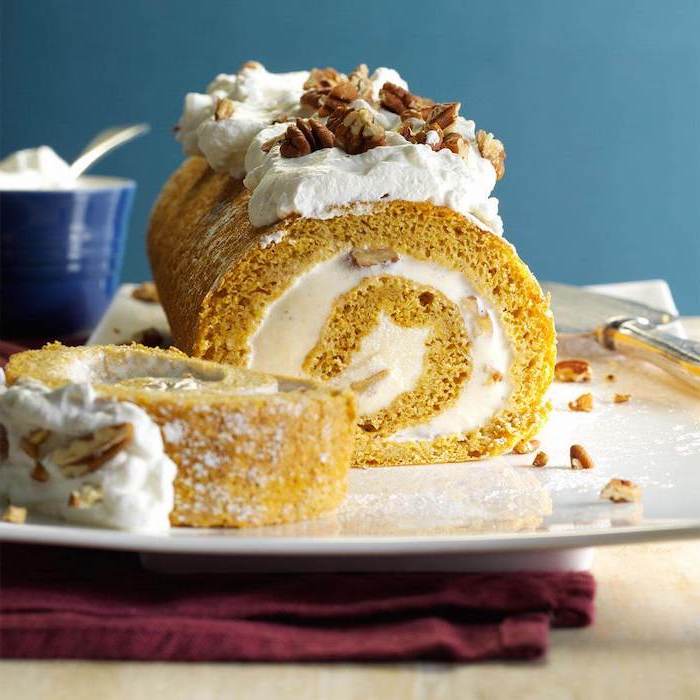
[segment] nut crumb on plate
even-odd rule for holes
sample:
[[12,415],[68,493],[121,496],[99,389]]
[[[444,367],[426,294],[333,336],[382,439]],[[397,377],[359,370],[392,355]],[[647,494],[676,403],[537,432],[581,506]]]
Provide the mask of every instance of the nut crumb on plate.
[[584,412],[591,412],[593,409],[593,395],[590,393],[586,393],[581,395],[574,400],[569,402],[568,405],[569,409],[573,411]]
[[142,301],[151,303],[155,303],[159,302],[158,292],[154,282],[150,281],[147,281],[140,284],[140,285],[133,289],[131,294],[132,298]]
[[27,516],[27,509],[23,507],[15,506],[11,504],[4,510],[2,517],[3,522],[15,524],[24,524]]
[[595,465],[592,459],[584,447],[578,444],[575,444],[570,446],[570,464],[572,469],[592,469]]
[[641,488],[633,482],[626,479],[612,478],[600,492],[600,498],[609,500],[616,503],[633,502],[637,502],[641,500]]
[[586,382],[591,380],[592,374],[591,366],[587,360],[574,358],[558,361],[555,366],[555,380],[562,382]]
[[547,465],[548,461],[548,455],[543,451],[539,451],[535,456],[531,466],[538,467],[543,467]]

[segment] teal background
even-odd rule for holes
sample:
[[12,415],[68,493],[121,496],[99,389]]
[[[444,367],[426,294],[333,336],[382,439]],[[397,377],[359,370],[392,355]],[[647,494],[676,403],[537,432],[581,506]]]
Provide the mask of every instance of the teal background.
[[187,90],[201,90],[217,72],[233,72],[243,60],[256,58],[275,71],[330,65],[346,71],[359,62],[397,67],[415,92],[443,100],[461,100],[464,114],[505,141],[508,154],[506,178],[496,186],[507,235],[538,276],[581,284],[658,277],[669,280],[683,313],[700,313],[700,191],[700,1],[511,1],[466,2],[397,0],[365,2],[239,2],[176,0],[6,0],[2,2],[2,91],[1,154],[47,142],[68,160],[103,126],[147,120],[154,132],[107,158],[95,172],[132,177],[139,183],[123,278],[132,281],[149,277],[143,246],[148,212],[162,183],[182,158],[170,132]]

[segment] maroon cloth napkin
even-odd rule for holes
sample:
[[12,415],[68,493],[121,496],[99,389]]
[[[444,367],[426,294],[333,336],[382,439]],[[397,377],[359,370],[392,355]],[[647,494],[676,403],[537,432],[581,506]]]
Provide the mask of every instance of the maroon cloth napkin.
[[201,661],[236,660],[282,662],[291,661],[446,660],[463,662],[490,659],[536,659],[547,650],[550,627],[581,627],[593,622],[594,579],[584,572],[483,574],[430,573],[370,574],[258,574],[166,576],[142,570],[136,554],[14,545],[4,545],[0,553],[0,654],[3,658]]

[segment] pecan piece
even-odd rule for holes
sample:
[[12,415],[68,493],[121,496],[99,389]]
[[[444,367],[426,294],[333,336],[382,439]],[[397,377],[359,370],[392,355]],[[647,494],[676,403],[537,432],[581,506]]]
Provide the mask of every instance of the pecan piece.
[[218,121],[231,118],[234,112],[234,102],[228,98],[220,98],[217,102],[214,113],[214,117],[215,121]]
[[632,394],[626,393],[615,393],[613,401],[617,404],[626,403],[630,400]]
[[358,267],[369,267],[380,264],[393,263],[399,261],[399,256],[395,251],[390,248],[385,247],[383,248],[353,248],[350,252],[350,258],[353,264]]
[[641,500],[641,488],[636,484],[630,480],[617,478],[613,478],[603,488],[600,493],[600,498],[609,500],[616,503],[627,502],[637,502]]
[[36,462],[32,471],[30,474],[30,478],[34,480],[43,483],[48,482],[50,475],[48,471],[40,462]]
[[344,81],[332,88],[329,93],[322,98],[320,107],[318,111],[319,116],[327,116],[331,114],[340,107],[348,106],[350,103],[359,98],[359,94],[357,88],[348,81]]
[[245,69],[257,70],[261,69],[265,66],[259,62],[254,60],[248,60],[241,65],[239,69],[239,73],[240,72]]
[[592,459],[583,446],[576,444],[570,446],[570,464],[572,469],[592,469],[595,465]]
[[146,302],[153,303],[158,303],[159,299],[157,289],[154,282],[151,281],[147,281],[142,283],[132,290],[131,296],[135,299]]
[[315,151],[326,148],[332,148],[335,142],[335,135],[325,126],[314,119],[304,120],[297,118],[295,124],[288,127],[284,137],[281,142],[280,151],[281,157],[292,158],[303,156]]
[[447,149],[464,159],[466,159],[469,155],[469,144],[461,135],[455,132],[452,132],[444,135],[442,143],[442,147]]
[[372,82],[369,77],[369,72],[366,64],[359,64],[348,76],[348,82],[357,90],[358,99],[362,99],[370,102],[372,94]]
[[351,383],[350,387],[354,392],[360,393],[365,391],[389,375],[389,369],[383,369],[363,379]]
[[482,156],[491,162],[496,172],[497,180],[501,180],[505,173],[505,164],[506,154],[504,146],[502,142],[494,137],[492,133],[488,133],[480,129],[476,135],[477,145]]
[[328,120],[326,125],[335,135],[336,145],[343,149],[347,154],[354,155],[363,153],[371,149],[385,144],[385,130],[380,124],[376,123],[370,111],[366,109],[341,108],[335,110]]
[[31,458],[36,459],[40,456],[41,450],[41,446],[52,435],[50,430],[39,428],[32,431],[20,439],[20,448]]
[[72,491],[69,496],[67,505],[73,508],[84,509],[92,507],[103,500],[104,495],[102,489],[88,484],[83,484],[79,490]]
[[66,478],[74,478],[83,476],[98,469],[124,449],[133,441],[133,425],[129,423],[121,423],[99,429],[93,433],[75,439],[66,446],[55,450],[48,456],[60,469]]
[[15,524],[24,524],[27,516],[27,508],[16,506],[10,504],[4,511],[2,515],[2,521],[5,522]]
[[379,93],[381,106],[387,110],[403,116],[404,113],[408,110],[418,111],[425,107],[433,105],[433,101],[413,94],[400,86],[390,82],[385,82],[381,88]]
[[586,360],[580,359],[568,359],[557,362],[555,366],[555,377],[557,381],[564,382],[585,382],[590,381],[592,374],[590,365]]
[[453,103],[438,103],[433,106],[426,120],[430,124],[437,124],[444,132],[453,126],[457,118],[461,105],[458,101]]
[[336,69],[329,67],[324,68],[315,68],[311,70],[309,76],[303,85],[304,90],[308,90],[320,88],[330,88],[342,81],[342,76]]
[[532,466],[539,467],[543,467],[547,465],[549,457],[546,453],[542,451],[538,451],[534,458],[533,463],[532,461]]
[[586,393],[581,395],[574,400],[569,402],[568,406],[570,410],[580,412],[591,412],[593,409],[593,395],[590,393]]

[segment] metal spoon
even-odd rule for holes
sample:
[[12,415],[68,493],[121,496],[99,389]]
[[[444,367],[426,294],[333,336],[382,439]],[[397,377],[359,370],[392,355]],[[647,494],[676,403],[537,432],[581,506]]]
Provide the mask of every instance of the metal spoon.
[[76,178],[80,176],[98,160],[114,149],[131,140],[148,132],[151,127],[147,124],[138,124],[111,128],[98,133],[70,166],[71,174]]

